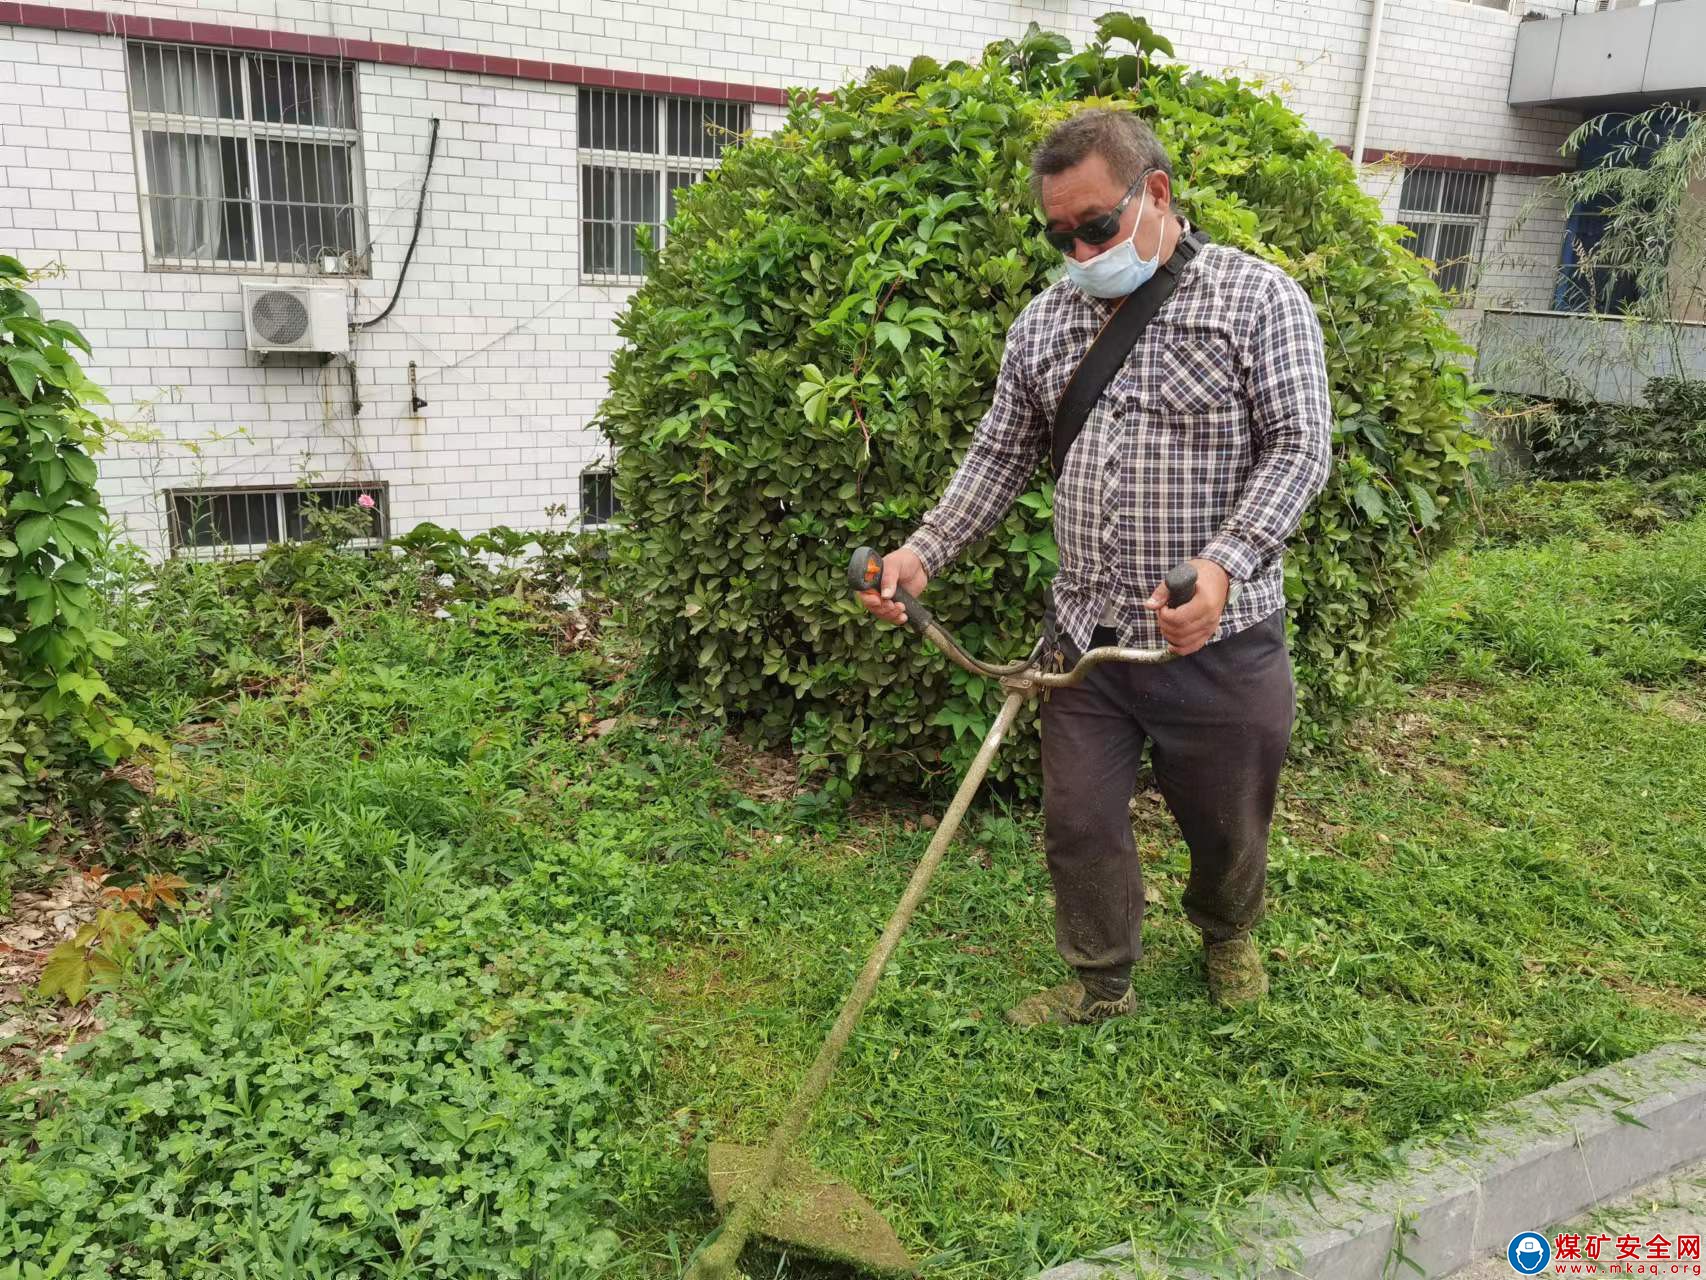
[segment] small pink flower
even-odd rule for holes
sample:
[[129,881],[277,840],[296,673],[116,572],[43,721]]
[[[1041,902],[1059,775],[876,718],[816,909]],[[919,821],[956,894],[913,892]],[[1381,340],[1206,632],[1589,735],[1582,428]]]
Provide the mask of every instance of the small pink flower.
[[370,510],[374,508],[376,504],[374,499],[370,495],[363,493],[358,496],[356,504],[364,509]]

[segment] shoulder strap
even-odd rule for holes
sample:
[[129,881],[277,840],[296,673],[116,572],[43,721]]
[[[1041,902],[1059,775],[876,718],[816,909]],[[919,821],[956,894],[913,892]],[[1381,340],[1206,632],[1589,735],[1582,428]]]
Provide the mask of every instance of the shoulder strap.
[[1116,372],[1122,366],[1149,323],[1171,295],[1185,266],[1208,241],[1205,235],[1195,230],[1180,237],[1172,256],[1150,280],[1125,298],[1109,317],[1076,368],[1058,404],[1052,429],[1052,468],[1057,480],[1062,472],[1069,453],[1089,415]]

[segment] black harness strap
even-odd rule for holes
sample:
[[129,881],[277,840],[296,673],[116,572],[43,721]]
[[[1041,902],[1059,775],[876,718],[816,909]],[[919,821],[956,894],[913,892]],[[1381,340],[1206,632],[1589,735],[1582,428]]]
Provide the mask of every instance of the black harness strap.
[[1148,282],[1126,297],[1109,317],[1079,363],[1061,397],[1052,428],[1052,463],[1054,477],[1059,478],[1071,449],[1096,403],[1147,327],[1175,289],[1185,267],[1209,240],[1196,230],[1180,238],[1171,257]]

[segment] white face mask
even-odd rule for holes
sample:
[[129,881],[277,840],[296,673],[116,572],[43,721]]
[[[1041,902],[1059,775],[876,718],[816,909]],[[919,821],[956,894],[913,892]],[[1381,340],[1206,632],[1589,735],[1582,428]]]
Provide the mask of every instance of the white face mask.
[[1132,235],[1116,246],[1105,250],[1087,262],[1080,262],[1068,254],[1065,259],[1065,269],[1073,284],[1089,296],[1100,299],[1113,299],[1128,295],[1148,281],[1159,268],[1160,236],[1154,254],[1149,260],[1139,258],[1134,244],[1137,227],[1141,225],[1148,189],[1145,185]]

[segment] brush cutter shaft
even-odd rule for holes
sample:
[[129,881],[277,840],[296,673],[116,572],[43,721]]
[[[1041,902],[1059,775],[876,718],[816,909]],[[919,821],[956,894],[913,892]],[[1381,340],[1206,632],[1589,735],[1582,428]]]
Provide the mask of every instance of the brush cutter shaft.
[[813,1107],[825,1091],[834,1068],[897,945],[917,909],[1026,694],[1016,690],[1009,693],[900,900],[847,997],[816,1058],[765,1150],[762,1164],[730,1212],[718,1236],[692,1263],[683,1280],[721,1280],[730,1275],[749,1235],[761,1226],[761,1209],[784,1164],[787,1153],[803,1132]]

